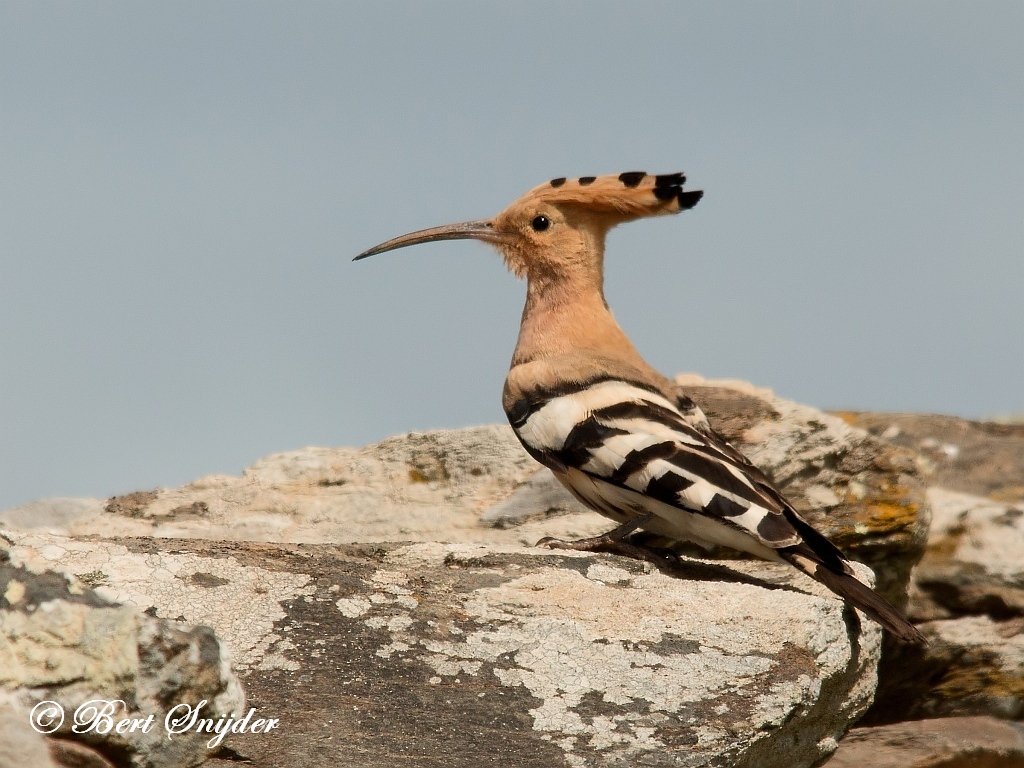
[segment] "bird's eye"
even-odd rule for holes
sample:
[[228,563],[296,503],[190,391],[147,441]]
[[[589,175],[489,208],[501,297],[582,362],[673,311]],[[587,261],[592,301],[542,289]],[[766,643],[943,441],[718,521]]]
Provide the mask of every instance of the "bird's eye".
[[547,230],[550,226],[551,222],[546,216],[538,215],[531,222],[531,227],[536,231],[541,232]]

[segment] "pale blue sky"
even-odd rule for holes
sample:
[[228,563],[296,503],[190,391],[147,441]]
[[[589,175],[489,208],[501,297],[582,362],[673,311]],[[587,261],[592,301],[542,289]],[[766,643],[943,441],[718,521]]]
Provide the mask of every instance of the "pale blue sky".
[[433,244],[351,264],[350,257],[380,240],[417,228],[492,215],[532,186],[554,176],[683,170],[706,197],[692,212],[617,229],[609,241],[607,296],[620,321],[649,360],[662,370],[747,379],[795,399],[828,408],[928,411],[974,416],[1024,408],[1024,3],[661,3],[203,3],[0,3],[0,508],[45,495],[111,495],[240,469],[261,456],[307,445],[363,444],[398,432],[500,421],[500,389],[515,338],[524,290],[488,248],[470,241]]

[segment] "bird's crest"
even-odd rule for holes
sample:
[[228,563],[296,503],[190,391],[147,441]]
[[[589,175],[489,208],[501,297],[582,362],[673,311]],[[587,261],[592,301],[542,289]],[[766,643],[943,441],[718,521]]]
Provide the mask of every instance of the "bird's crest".
[[588,176],[570,179],[566,178],[556,178],[535,188],[522,197],[521,202],[531,199],[560,206],[570,205],[609,214],[622,220],[674,213],[694,207],[703,195],[703,191],[683,191],[685,176],[681,173],[654,175],[639,170],[616,175]]

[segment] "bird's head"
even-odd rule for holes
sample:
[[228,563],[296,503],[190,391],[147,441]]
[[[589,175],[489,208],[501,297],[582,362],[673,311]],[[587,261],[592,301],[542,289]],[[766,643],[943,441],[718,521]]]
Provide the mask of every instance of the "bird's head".
[[605,234],[614,225],[642,217],[675,213],[693,207],[704,194],[700,191],[685,191],[681,188],[685,180],[683,174],[650,175],[643,172],[628,172],[617,175],[571,179],[558,178],[534,188],[493,218],[437,227],[407,234],[382,243],[358,255],[356,260],[387,251],[426,242],[455,239],[477,239],[494,245],[502,254],[510,269],[518,275],[531,278],[572,273],[579,269],[601,269]]

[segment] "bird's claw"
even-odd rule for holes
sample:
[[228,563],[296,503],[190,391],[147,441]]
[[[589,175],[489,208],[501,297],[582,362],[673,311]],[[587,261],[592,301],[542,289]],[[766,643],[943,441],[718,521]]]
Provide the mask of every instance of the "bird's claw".
[[675,566],[681,565],[681,559],[677,553],[670,549],[649,547],[628,542],[606,535],[572,541],[563,540],[552,537],[545,537],[539,540],[535,546],[540,548],[572,550],[576,551],[609,553],[647,562],[660,566],[666,565]]

